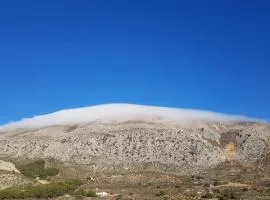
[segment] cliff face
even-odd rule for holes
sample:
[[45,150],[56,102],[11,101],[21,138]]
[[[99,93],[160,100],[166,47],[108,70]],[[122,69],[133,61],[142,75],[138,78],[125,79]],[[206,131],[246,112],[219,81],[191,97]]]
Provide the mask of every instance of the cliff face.
[[201,170],[212,168],[227,160],[236,160],[253,164],[259,163],[269,152],[270,126],[256,123],[202,123],[185,126],[174,123],[170,123],[159,121],[142,121],[129,121],[118,123],[98,123],[100,122],[68,126],[53,126],[31,130],[24,129],[15,131],[9,131],[5,132],[0,135],[0,156],[12,158],[26,158],[33,159],[37,158],[54,159],[66,165],[79,165],[94,171],[111,170],[124,170],[150,169],[163,170],[181,173],[195,173]]

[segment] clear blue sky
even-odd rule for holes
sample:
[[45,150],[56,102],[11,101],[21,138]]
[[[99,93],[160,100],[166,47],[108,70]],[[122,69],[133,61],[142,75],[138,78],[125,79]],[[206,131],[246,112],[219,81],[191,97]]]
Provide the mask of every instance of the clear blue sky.
[[72,108],[97,104],[118,102],[201,109],[234,114],[239,114],[255,117],[270,119],[270,2],[265,0],[242,1],[236,0],[213,1],[149,0],[72,0],[48,0],[44,1],[28,0],[9,0],[0,2],[0,124],[37,114],[48,113],[65,108]]

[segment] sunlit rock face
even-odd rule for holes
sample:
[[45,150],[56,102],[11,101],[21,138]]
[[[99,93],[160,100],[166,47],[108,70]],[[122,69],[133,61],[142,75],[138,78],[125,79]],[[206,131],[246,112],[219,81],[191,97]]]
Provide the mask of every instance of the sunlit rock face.
[[268,150],[270,134],[268,125],[253,121],[247,117],[231,116],[204,111],[190,110],[123,104],[111,104],[84,108],[61,111],[16,122],[0,127],[0,157],[37,159],[36,158],[54,159],[66,165],[79,165],[93,171],[112,170],[131,170],[146,169],[168,171],[180,173],[194,173],[214,167],[227,160],[237,160],[251,163],[255,163],[261,159]]

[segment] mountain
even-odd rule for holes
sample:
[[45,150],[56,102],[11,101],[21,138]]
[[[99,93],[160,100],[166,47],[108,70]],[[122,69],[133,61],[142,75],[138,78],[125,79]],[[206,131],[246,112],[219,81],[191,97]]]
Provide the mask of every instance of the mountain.
[[170,172],[181,174],[194,174],[214,168],[227,161],[235,161],[255,165],[262,163],[269,153],[270,135],[270,126],[258,120],[240,116],[233,116],[205,111],[125,104],[108,104],[83,108],[59,111],[51,114],[43,115],[10,123],[0,127],[0,157],[12,159],[39,159],[52,160],[65,167],[78,166],[86,170],[94,172],[103,171],[123,171],[150,170]]

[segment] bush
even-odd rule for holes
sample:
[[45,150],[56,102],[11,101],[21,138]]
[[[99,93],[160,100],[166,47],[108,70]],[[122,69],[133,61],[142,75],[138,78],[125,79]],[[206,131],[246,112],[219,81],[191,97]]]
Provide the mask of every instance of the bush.
[[45,168],[45,172],[47,176],[55,176],[59,173],[59,169],[55,168],[51,168],[53,167],[49,168]]
[[166,194],[166,192],[162,190],[161,190],[155,195],[158,196],[165,196]]
[[218,196],[218,200],[232,200],[230,198],[223,196],[219,195],[221,196]]
[[45,168],[45,161],[43,160],[37,160],[31,163],[23,164],[16,165],[17,169],[24,175],[27,177],[34,178],[38,177],[43,178],[47,178],[47,176],[54,176],[58,174],[59,173],[59,169],[55,168]]
[[76,197],[77,196],[90,197],[97,197],[97,195],[95,191],[88,191],[82,190],[80,189],[79,191],[75,192]]
[[207,193],[201,197],[205,199],[214,198],[214,195],[210,193]]
[[132,198],[126,197],[125,197],[121,194],[117,196],[116,199],[117,200],[132,200]]
[[227,189],[223,191],[222,191],[219,196],[219,198],[220,200],[233,199],[238,199],[237,195],[238,196],[236,192],[232,189]]
[[59,182],[51,183],[46,185],[32,186],[24,187],[18,188],[20,187],[14,188],[8,188],[0,191],[0,199],[16,199],[37,198],[51,198],[61,196],[67,193],[71,193],[78,188],[78,186],[82,184],[82,182],[78,180],[68,180],[70,181],[63,182]]
[[266,181],[264,184],[264,187],[270,187],[270,181]]

